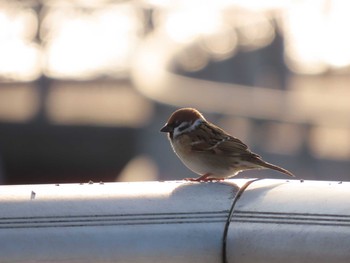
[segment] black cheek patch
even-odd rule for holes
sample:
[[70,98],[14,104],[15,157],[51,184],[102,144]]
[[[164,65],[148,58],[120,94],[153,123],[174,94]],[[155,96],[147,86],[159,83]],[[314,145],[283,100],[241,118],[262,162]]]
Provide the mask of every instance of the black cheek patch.
[[179,131],[181,132],[190,127],[191,125],[192,124],[187,124],[182,127],[179,127]]

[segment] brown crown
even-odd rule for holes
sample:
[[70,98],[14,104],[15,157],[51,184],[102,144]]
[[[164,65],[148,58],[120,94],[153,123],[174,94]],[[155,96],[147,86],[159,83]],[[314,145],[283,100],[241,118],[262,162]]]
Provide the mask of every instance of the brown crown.
[[167,123],[170,124],[177,122],[193,122],[198,119],[204,119],[203,115],[200,112],[193,108],[183,108],[176,110],[169,118]]

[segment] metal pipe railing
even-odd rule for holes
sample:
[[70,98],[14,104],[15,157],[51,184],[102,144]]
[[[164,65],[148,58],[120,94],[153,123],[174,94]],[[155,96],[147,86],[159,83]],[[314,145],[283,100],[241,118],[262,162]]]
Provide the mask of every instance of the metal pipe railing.
[[342,182],[301,181],[293,180],[289,181],[275,180],[260,180],[251,184],[244,193],[237,204],[231,220],[227,241],[229,249],[227,257],[229,262],[253,262],[257,263],[294,262],[320,263],[327,262],[350,262],[350,182]]
[[236,179],[218,183],[159,182],[90,184],[0,186],[0,262],[144,262],[282,262],[349,262],[350,256],[350,183],[273,180],[250,180]]

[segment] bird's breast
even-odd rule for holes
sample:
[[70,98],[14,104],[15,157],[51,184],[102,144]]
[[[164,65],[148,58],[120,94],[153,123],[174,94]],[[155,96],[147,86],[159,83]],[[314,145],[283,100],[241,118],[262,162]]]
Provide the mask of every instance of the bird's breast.
[[177,137],[172,139],[171,142],[172,146],[174,150],[179,156],[181,159],[182,155],[186,155],[191,153],[191,140],[189,136],[185,134],[184,135],[178,136]]
[[204,160],[202,155],[197,152],[193,152],[192,149],[192,144],[191,146],[192,141],[188,135],[183,135],[179,136],[175,139],[171,141],[172,146],[175,152],[180,159],[189,169],[198,174],[204,174],[210,172],[211,168],[209,167],[208,166],[206,161]]

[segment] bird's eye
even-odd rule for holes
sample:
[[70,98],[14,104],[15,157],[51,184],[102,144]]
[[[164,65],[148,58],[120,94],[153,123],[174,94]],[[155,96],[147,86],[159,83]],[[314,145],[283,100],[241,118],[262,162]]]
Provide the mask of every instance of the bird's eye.
[[182,122],[178,121],[174,121],[176,122],[171,123],[171,126],[175,128],[180,126]]

